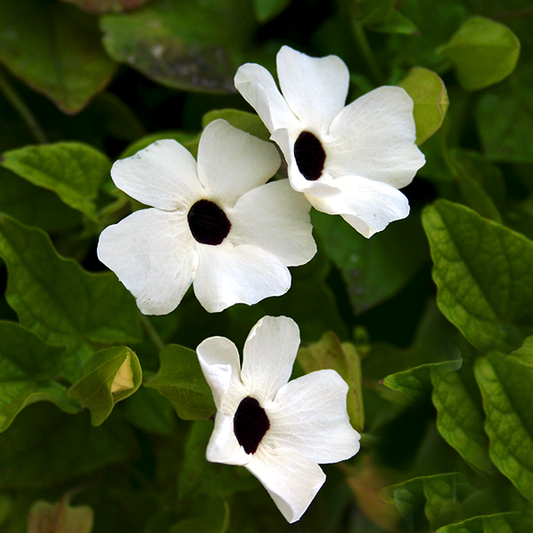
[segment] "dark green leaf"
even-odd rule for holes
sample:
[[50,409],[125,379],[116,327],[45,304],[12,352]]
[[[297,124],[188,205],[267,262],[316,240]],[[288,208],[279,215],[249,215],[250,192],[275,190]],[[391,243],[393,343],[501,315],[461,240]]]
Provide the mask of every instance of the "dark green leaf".
[[64,375],[74,380],[78,378],[82,366],[92,353],[87,343],[107,344],[137,342],[142,337],[138,311],[132,297],[112,273],[91,274],[85,271],[74,260],[61,258],[56,252],[47,235],[43,231],[23,226],[6,215],[0,215],[0,255],[6,262],[9,274],[6,299],[18,315],[21,323],[49,342],[67,347],[69,357],[62,369]]
[[350,11],[351,15],[357,23],[361,23],[369,25],[380,25],[386,23],[390,18],[392,14],[395,2],[394,0],[348,0],[347,4]]
[[107,84],[115,72],[116,64],[107,56],[102,48],[99,33],[94,20],[84,15],[74,8],[59,2],[37,2],[30,0],[3,0],[0,4],[0,60],[16,75],[21,78],[28,84],[51,99],[60,109],[67,113],[75,113],[81,110],[95,94]]
[[446,88],[440,77],[432,71],[421,67],[413,67],[399,85],[399,86],[405,89],[414,102],[414,107],[413,111],[416,127],[416,144],[420,145],[438,130],[441,126],[449,106],[449,101]]
[[257,17],[260,22],[264,23],[274,18],[284,11],[287,7],[290,4],[291,0],[254,0],[254,4],[255,12]]
[[490,440],[489,454],[493,462],[500,471],[511,480],[518,490],[532,502],[533,499],[533,367],[522,364],[516,357],[509,357],[496,353],[492,353],[485,357],[478,359],[475,366],[475,376],[482,394],[486,417],[485,428]]
[[194,147],[197,148],[198,134],[179,131],[170,131],[166,132],[159,132],[150,134],[139,139],[130,145],[120,154],[119,159],[123,159],[131,156],[135,154],[139,151],[145,148],[154,142],[163,139],[173,139],[189,149],[193,144],[197,145]]
[[176,2],[164,0],[151,3],[146,8],[132,13],[104,16],[101,20],[101,28],[104,33],[104,45],[111,56],[118,61],[126,63],[159,83],[175,88],[201,91],[234,92],[233,76],[242,59],[246,44],[255,24],[251,5],[237,0],[225,0],[209,3],[193,0]]
[[514,33],[506,26],[493,20],[484,17],[476,16],[467,20],[452,38],[441,50],[452,59],[460,83],[467,91],[475,91],[490,86],[503,80],[514,70],[520,53],[520,42]]
[[341,343],[334,333],[329,332],[323,335],[319,342],[302,347],[298,350],[298,360],[304,370],[308,373],[323,369],[332,369],[338,372],[349,386],[349,392],[347,398],[347,408],[352,426],[358,431],[362,431],[364,427],[364,413],[361,377],[361,364],[360,357],[355,346],[350,343]]
[[202,127],[204,128],[211,122],[217,119],[223,119],[236,128],[247,132],[263,140],[268,141],[270,137],[270,133],[258,115],[234,109],[223,109],[219,110],[214,110],[207,113],[203,116],[202,123]]
[[148,2],[148,0],[62,0],[64,1],[76,5],[86,12],[91,13],[102,14],[108,12],[115,12],[124,11],[137,8]]
[[188,533],[192,532],[205,533],[227,533],[230,523],[230,508],[228,502],[219,497],[208,497],[202,496],[188,505],[180,521],[169,529],[167,533]]
[[105,155],[90,146],[84,144],[71,142],[61,143],[26,147],[6,152],[0,158],[1,165],[36,185],[54,191],[63,201],[67,205],[80,211],[91,218],[96,219],[96,208],[95,203],[101,183],[109,174],[111,163]]
[[96,352],[87,362],[81,371],[82,377],[69,389],[69,397],[76,399],[89,408],[91,415],[91,421],[94,426],[101,425],[109,416],[115,404],[133,394],[141,386],[142,372],[138,357],[129,347],[112,347]]
[[211,391],[203,375],[196,353],[186,347],[175,345],[167,345],[160,353],[161,366],[157,375],[145,384],[146,387],[155,389],[163,396],[171,401],[178,415],[183,419],[190,420],[207,418],[215,412],[215,408]]
[[63,347],[47,345],[37,335],[15,323],[0,321],[0,398],[0,431],[6,430],[20,411],[27,405],[39,401],[50,401],[65,411],[72,414],[80,411],[80,405],[68,398],[66,387],[55,381],[56,376],[60,375],[60,365],[66,354]]
[[428,206],[423,213],[423,224],[429,240],[434,264],[433,277],[438,289],[437,302],[442,312],[476,348],[482,351],[501,348],[506,349],[516,343],[516,329],[512,322],[533,312],[533,242],[505,227],[483,218],[468,208],[443,200],[439,200],[432,206]]

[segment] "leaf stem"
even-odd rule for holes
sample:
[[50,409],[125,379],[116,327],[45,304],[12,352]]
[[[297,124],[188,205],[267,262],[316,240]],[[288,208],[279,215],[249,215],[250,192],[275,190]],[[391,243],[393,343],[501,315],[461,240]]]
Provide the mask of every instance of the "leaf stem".
[[42,144],[48,143],[48,140],[40,124],[30,109],[18,94],[11,84],[2,70],[0,70],[0,91],[15,109],[29,129],[37,143]]
[[362,23],[355,19],[355,17],[352,17],[352,32],[357,46],[368,69],[373,82],[377,85],[382,85],[384,77],[369,43]]
[[165,346],[165,344],[162,340],[158,333],[150,321],[147,316],[140,313],[142,323],[146,330],[150,338],[158,350],[162,350]]

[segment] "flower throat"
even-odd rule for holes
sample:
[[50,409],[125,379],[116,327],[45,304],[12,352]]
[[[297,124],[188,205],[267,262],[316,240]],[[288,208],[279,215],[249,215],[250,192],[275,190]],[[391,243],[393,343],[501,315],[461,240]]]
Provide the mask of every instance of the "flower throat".
[[190,230],[196,241],[202,244],[215,245],[220,245],[230,232],[231,224],[224,211],[217,205],[213,202],[205,199],[203,199],[196,202],[190,209],[188,213],[187,218]]
[[326,154],[319,139],[312,133],[308,131],[303,131],[299,136],[294,145],[294,154],[298,168],[301,173],[307,180],[312,181],[318,180],[322,174],[326,157]]

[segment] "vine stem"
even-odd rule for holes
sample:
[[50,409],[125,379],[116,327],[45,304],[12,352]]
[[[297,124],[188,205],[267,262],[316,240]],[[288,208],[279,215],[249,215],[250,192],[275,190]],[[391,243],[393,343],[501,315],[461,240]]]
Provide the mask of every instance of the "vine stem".
[[150,338],[158,350],[162,350],[165,346],[165,344],[150,321],[147,316],[146,316],[141,313],[140,312],[141,320]]
[[383,84],[383,75],[368,41],[363,25],[352,17],[352,29],[354,38],[358,48],[367,67],[368,68],[373,81],[378,86]]
[[0,91],[15,109],[29,129],[37,143],[42,144],[49,143],[43,129],[31,110],[22,99],[13,87],[2,70],[0,70]]

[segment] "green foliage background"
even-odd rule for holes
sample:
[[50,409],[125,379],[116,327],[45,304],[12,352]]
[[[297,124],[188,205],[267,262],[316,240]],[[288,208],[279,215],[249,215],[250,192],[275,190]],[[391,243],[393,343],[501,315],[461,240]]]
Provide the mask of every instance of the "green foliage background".
[[[517,533],[533,531],[533,38],[533,7],[525,0],[4,0],[0,4],[0,387],[0,533],[43,531],[68,532],[197,533],[301,531],[305,532]],[[233,87],[234,70],[244,62],[259,62],[275,73],[275,55],[283,43],[314,56],[337,54],[347,63],[351,74],[349,102],[379,85],[402,85],[414,99],[418,143],[428,160],[406,192],[412,215],[366,241],[340,218],[312,212],[319,253],[309,264],[292,270],[293,284],[287,295],[209,316],[190,294],[168,317],[141,317],[129,292],[96,260],[95,249],[100,230],[141,207],[115,188],[108,173],[113,160],[130,155],[159,138],[175,138],[195,154],[202,126],[219,117],[266,140],[268,133]],[[213,402],[194,353],[197,344],[210,335],[225,335],[241,346],[254,323],[265,314],[292,316],[300,326],[303,343],[294,374],[334,367],[349,384],[348,409],[353,426],[363,433],[361,452],[345,464],[324,467],[329,479],[301,521],[289,527],[257,480],[241,468],[206,463],[204,453],[212,427]],[[116,388],[116,376],[126,377],[127,387]]]

